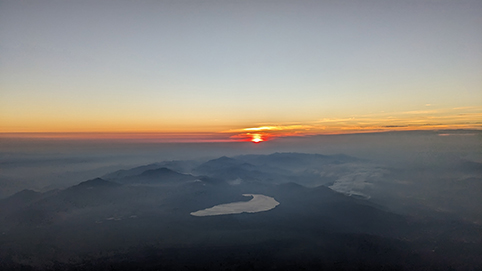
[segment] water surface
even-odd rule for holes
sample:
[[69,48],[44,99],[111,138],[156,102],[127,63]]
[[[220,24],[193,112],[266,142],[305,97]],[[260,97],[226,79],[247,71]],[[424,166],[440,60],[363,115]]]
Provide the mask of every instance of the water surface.
[[249,201],[245,202],[235,202],[226,204],[222,204],[209,208],[190,213],[191,215],[196,216],[208,216],[219,215],[232,214],[249,213],[253,213],[271,210],[280,204],[274,198],[267,196],[259,194],[242,194],[247,197],[251,196],[253,198]]

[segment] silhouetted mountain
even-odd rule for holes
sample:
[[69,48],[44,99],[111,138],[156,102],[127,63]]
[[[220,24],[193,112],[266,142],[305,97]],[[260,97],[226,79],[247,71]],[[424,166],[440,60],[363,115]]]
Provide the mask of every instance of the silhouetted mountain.
[[0,201],[0,214],[5,216],[9,214],[19,210],[41,198],[43,193],[36,192],[32,190],[25,189],[7,198]]
[[149,184],[153,185],[158,184],[179,184],[185,182],[193,181],[197,179],[197,177],[187,174],[182,174],[174,171],[167,168],[159,168],[147,170],[138,175],[131,176],[119,179],[114,179],[120,183],[131,184]]
[[224,156],[219,158],[211,160],[200,165],[193,170],[193,172],[202,174],[209,173],[213,171],[218,171],[224,169],[238,166],[244,163],[235,159]]
[[126,170],[120,170],[107,174],[102,177],[103,178],[107,180],[115,179],[119,179],[127,177],[132,176],[138,175],[147,170],[154,169],[156,169],[160,167],[160,165],[156,163],[152,164],[146,165],[145,166],[141,166]]
[[223,157],[211,160],[194,169],[192,173],[233,181],[238,180],[250,182],[284,183],[289,182],[296,182],[308,186],[331,185],[342,174],[346,174],[349,166],[356,162],[358,166],[362,161],[358,159],[344,155],[339,155],[327,156],[315,154],[287,153],[276,153],[269,155],[248,155],[238,156],[234,158]]
[[[435,269],[448,270],[448,262],[455,268],[482,266],[480,225],[454,221],[412,217],[393,213],[370,201],[347,196],[324,186],[309,187],[302,185],[305,177],[320,177],[320,171],[302,171],[303,165],[336,174],[351,169],[350,163],[361,163],[351,157],[285,153],[278,153],[271,155],[256,155],[233,158],[223,157],[209,161],[195,168],[202,176],[183,174],[164,167],[151,168],[139,167],[125,171],[108,180],[101,178],[92,179],[66,189],[43,193],[23,191],[0,201],[0,251],[0,269],[19,269],[23,263],[26,267],[66,270],[106,269],[126,270],[133,268],[148,270],[231,270],[235,269],[278,270],[281,264],[288,269],[336,270],[341,269],[354,270],[363,265],[369,270],[378,269],[425,270]],[[275,199],[279,204],[275,208],[260,212],[205,216],[192,216],[192,212],[230,203],[251,201],[242,194],[259,194]],[[278,173],[270,173],[277,167],[286,168]],[[238,182],[232,182],[232,178],[243,178]]]
[[100,187],[114,187],[119,186],[119,184],[114,182],[108,181],[101,178],[96,178],[94,179],[82,182],[75,186],[73,187],[81,188],[85,188],[90,189]]
[[305,169],[311,167],[317,167],[328,164],[339,164],[356,162],[360,162],[361,160],[356,158],[341,154],[337,155],[329,155],[331,156],[316,154],[292,153],[274,153],[270,155],[249,155],[239,156],[235,158],[244,161],[248,161],[255,165],[270,166],[276,168],[293,171],[293,170],[297,171],[301,169]]
[[26,189],[16,193],[8,198],[8,201],[13,203],[18,202],[30,202],[40,197],[42,193],[37,192],[32,190]]
[[107,180],[121,179],[127,177],[139,175],[148,170],[153,170],[162,168],[166,168],[180,173],[188,173],[194,168],[200,165],[200,162],[187,160],[188,161],[183,161],[177,160],[173,161],[165,161],[157,163],[150,164],[148,165],[135,167],[130,169],[124,169],[109,173],[101,177]]
[[172,161],[165,161],[158,163],[159,167],[164,167],[180,173],[187,174],[191,172],[195,167],[196,167],[203,163],[199,161],[187,160],[174,160]]
[[266,181],[270,178],[277,175],[272,174],[268,176],[268,174],[261,172],[259,168],[246,162],[230,158],[224,156],[220,158],[208,161],[193,169],[193,173],[200,175],[208,176],[212,178],[225,180],[226,181],[231,181],[235,180],[240,179],[244,181]]

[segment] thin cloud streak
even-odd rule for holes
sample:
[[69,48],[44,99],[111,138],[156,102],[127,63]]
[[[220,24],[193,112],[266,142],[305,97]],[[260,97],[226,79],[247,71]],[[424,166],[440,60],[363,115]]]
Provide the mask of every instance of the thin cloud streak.
[[262,126],[228,130],[224,133],[238,133],[229,137],[234,139],[249,140],[251,133],[245,133],[250,131],[261,132],[265,138],[270,139],[279,137],[300,136],[307,136],[319,134],[337,134],[360,133],[399,131],[422,130],[461,129],[482,129],[482,123],[478,120],[482,119],[482,112],[473,112],[476,111],[482,111],[482,108],[467,107],[466,112],[462,112],[463,108],[451,109],[418,110],[399,112],[382,112],[378,114],[363,115],[341,118],[324,118],[320,120],[309,123],[292,125],[281,125],[263,124]]
[[53,139],[64,140],[99,140],[114,141],[145,142],[176,143],[187,143],[194,142],[192,143],[227,142],[233,142],[234,140],[222,134],[216,133],[137,133],[133,132],[125,133],[77,133],[72,133],[0,133],[0,139],[17,138]]
[[72,133],[0,133],[0,138],[53,138],[67,140],[112,140],[123,141],[180,143],[185,142],[233,142],[252,141],[253,137],[258,136],[267,141],[282,137],[300,137],[317,135],[365,133],[397,131],[429,130],[471,129],[482,130],[482,108],[467,107],[461,108],[442,109],[396,112],[381,112],[376,114],[362,115],[340,118],[325,118],[315,121],[303,123],[263,123],[250,127],[243,127],[221,131],[205,132],[182,132],[174,133],[152,132]]

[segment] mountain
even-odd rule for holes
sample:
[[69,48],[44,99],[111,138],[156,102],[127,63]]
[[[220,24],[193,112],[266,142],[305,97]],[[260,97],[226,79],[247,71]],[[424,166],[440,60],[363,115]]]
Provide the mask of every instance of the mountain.
[[206,162],[193,169],[193,174],[204,175],[233,182],[245,181],[250,182],[283,183],[294,182],[313,187],[321,185],[331,185],[342,176],[359,171],[359,168],[365,166],[364,161],[356,158],[344,155],[336,155],[328,156],[316,154],[290,153],[276,153],[269,155],[247,155],[237,156],[233,158],[223,157]]
[[108,180],[115,179],[119,179],[128,177],[138,175],[147,170],[160,168],[159,167],[161,166],[157,163],[153,163],[155,164],[151,164],[137,167],[126,170],[119,170],[105,175],[101,178]]
[[151,169],[143,171],[141,174],[128,176],[123,178],[115,179],[111,179],[120,183],[129,184],[148,184],[152,185],[171,184],[179,184],[185,182],[195,181],[198,178],[189,174],[182,174],[164,167],[161,168]]
[[275,153],[268,155],[247,155],[235,157],[242,161],[248,161],[255,165],[270,166],[276,168],[294,171],[299,171],[308,168],[317,168],[324,165],[335,164],[335,165],[348,163],[361,162],[362,160],[342,154],[336,155],[307,154],[304,153]]
[[34,202],[42,197],[42,193],[36,192],[32,190],[25,189],[7,198],[0,201],[0,215],[6,216],[12,213],[16,212],[20,210],[26,206]]
[[81,188],[92,189],[106,187],[115,187],[120,185],[117,183],[105,180],[101,178],[96,178],[94,179],[82,182],[72,188]]
[[[199,165],[188,175],[163,167],[148,165],[85,181],[65,189],[42,193],[26,190],[0,201],[0,269],[5,270],[17,269],[74,270],[134,269],[149,270],[356,270],[362,267],[368,270],[386,269],[393,270],[448,270],[482,266],[480,246],[482,241],[481,226],[464,222],[396,214],[369,200],[354,198],[324,186],[305,186],[303,176],[315,176],[315,171],[304,171],[301,166],[342,174],[345,168],[350,175],[353,164],[365,163],[349,157],[278,153],[264,156],[258,155],[214,159]],[[210,216],[192,216],[193,212],[229,203],[250,201],[242,194],[260,194],[274,199],[280,204],[270,210],[260,212]],[[247,178],[235,183],[228,178]],[[272,171],[277,167],[285,167],[277,173]]]
[[213,171],[217,171],[228,168],[241,166],[240,165],[244,163],[233,158],[225,157],[227,156],[223,156],[221,157],[216,159],[210,160],[200,165],[192,171],[204,174],[209,173]]
[[31,202],[39,198],[42,194],[42,193],[27,189],[25,189],[21,191],[16,193],[8,198],[8,199],[3,201],[4,204],[13,205],[23,204]]
[[102,176],[102,178],[107,180],[120,179],[133,176],[139,175],[148,170],[153,170],[161,168],[165,168],[181,173],[188,173],[192,171],[192,169],[200,165],[201,163],[197,161],[188,160],[184,161],[176,160],[170,161],[165,161],[142,166],[135,167],[130,169],[124,169],[113,172]]

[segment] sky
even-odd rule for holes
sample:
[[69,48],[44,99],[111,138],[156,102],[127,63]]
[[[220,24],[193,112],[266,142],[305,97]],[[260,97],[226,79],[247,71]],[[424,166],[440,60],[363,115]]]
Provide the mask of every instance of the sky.
[[383,131],[445,129],[482,129],[482,1],[409,0],[351,1],[44,1],[0,1],[0,136],[25,133],[39,136],[54,133],[60,137],[76,135],[95,137],[151,137],[167,139],[217,141],[267,139],[283,136],[296,136]]

